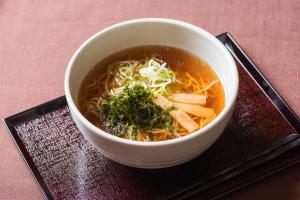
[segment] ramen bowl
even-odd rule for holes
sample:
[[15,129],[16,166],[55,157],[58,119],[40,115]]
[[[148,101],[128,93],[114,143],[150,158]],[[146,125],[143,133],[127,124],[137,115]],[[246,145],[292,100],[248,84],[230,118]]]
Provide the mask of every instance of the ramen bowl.
[[[114,161],[129,166],[141,168],[161,168],[173,166],[186,162],[198,156],[211,146],[221,135],[229,121],[233,112],[238,90],[238,74],[236,65],[232,57],[223,44],[212,35],[200,28],[191,24],[184,22],[175,20],[155,18],[147,18],[127,21],[112,26],[100,31],[91,37],[79,47],[71,59],[68,65],[65,77],[65,94],[71,115],[77,126],[87,140],[92,144],[104,155]],[[116,52],[127,48],[142,45],[160,45],[171,46],[183,49],[196,55],[209,64],[219,77],[222,83],[225,93],[225,106],[221,112],[214,120],[204,127],[188,135],[178,138],[164,141],[150,142],[134,141],[123,139],[107,133],[94,125],[90,122],[79,112],[77,99],[80,87],[82,81],[92,67],[102,59]]]

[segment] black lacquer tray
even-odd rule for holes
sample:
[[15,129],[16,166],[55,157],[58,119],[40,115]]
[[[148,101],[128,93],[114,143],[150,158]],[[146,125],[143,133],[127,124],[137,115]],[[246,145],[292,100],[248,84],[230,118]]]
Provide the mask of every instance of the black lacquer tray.
[[8,130],[37,181],[46,198],[51,199],[183,199],[187,198],[204,199],[216,198],[269,175],[300,161],[300,122],[298,118],[236,42],[229,33],[225,33],[216,37],[226,46],[237,62],[240,78],[240,85],[238,98],[234,114],[228,126],[222,135],[212,147],[200,156],[187,163],[175,167],[157,170],[147,170],[128,167],[118,164],[106,158],[84,139],[71,118],[64,96],[4,119]]

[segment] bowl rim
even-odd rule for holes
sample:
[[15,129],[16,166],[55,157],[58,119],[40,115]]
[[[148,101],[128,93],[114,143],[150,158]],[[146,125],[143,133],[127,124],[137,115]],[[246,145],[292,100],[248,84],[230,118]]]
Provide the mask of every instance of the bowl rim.
[[[205,133],[223,120],[228,112],[233,108],[237,97],[239,82],[239,78],[237,69],[236,64],[233,58],[230,53],[220,41],[215,37],[206,31],[199,27],[195,25],[185,22],[177,20],[165,18],[141,18],[139,19],[134,19],[118,23],[103,29],[91,36],[83,43],[80,46],[75,52],[68,63],[67,68],[65,75],[64,84],[65,95],[67,100],[68,105],[70,108],[78,118],[85,126],[88,129],[99,136],[109,140],[116,143],[122,143],[128,145],[141,146],[148,147],[159,146],[172,145],[178,143],[182,143],[195,138],[196,137],[201,134],[205,134]],[[102,130],[94,125],[83,116],[75,104],[71,94],[69,85],[70,81],[70,76],[73,64],[80,53],[83,50],[98,37],[103,34],[122,27],[125,26],[135,24],[140,24],[143,23],[161,23],[174,25],[197,32],[199,34],[209,40],[217,46],[228,60],[230,64],[233,69],[233,74],[234,84],[232,94],[228,102],[227,100],[223,109],[217,116],[217,117],[204,127],[196,131],[182,137],[163,141],[148,142],[146,141],[137,141],[129,140],[112,135]],[[226,90],[224,95],[227,95]]]

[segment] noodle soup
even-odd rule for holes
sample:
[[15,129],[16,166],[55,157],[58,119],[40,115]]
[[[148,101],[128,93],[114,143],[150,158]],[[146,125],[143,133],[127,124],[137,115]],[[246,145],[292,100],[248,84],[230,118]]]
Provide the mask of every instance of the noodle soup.
[[93,67],[84,79],[79,90],[78,101],[78,106],[81,113],[93,124],[109,133],[125,139],[141,141],[159,141],[182,137],[202,128],[212,121],[222,110],[225,105],[225,99],[224,90],[220,80],[210,66],[198,57],[184,50],[172,47],[164,46],[139,46],[120,51],[102,60]]

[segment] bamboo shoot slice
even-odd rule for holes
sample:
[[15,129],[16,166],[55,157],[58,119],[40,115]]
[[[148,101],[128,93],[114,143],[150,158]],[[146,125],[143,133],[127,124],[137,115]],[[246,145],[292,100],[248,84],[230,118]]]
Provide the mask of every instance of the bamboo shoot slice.
[[175,93],[177,94],[172,94],[169,98],[169,99],[177,102],[188,103],[198,104],[202,105],[206,105],[207,97],[204,95],[197,94],[181,93]]
[[[172,111],[169,113],[171,117],[175,119],[179,124],[189,132],[192,132],[200,128],[198,124],[184,111],[180,109],[179,109]],[[168,99],[161,95],[157,95],[156,99],[154,99],[154,103],[158,105],[162,108],[165,109],[173,105],[171,101],[168,100]]]
[[172,102],[172,103],[175,107],[180,109],[190,114],[197,116],[206,118],[210,118],[216,115],[215,114],[214,109],[205,107],[195,104],[191,104],[175,102]]

